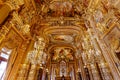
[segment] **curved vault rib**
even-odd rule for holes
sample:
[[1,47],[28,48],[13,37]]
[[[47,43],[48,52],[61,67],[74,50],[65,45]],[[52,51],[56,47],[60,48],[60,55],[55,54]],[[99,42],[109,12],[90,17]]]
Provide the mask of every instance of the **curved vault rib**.
[[50,41],[50,35],[69,35],[73,37],[74,37],[74,41],[76,42],[78,40],[82,37],[82,28],[77,26],[63,26],[65,27],[61,26],[63,27],[57,26],[48,26],[50,27],[46,26],[44,27],[42,27],[41,30],[42,32],[41,33],[48,42]]

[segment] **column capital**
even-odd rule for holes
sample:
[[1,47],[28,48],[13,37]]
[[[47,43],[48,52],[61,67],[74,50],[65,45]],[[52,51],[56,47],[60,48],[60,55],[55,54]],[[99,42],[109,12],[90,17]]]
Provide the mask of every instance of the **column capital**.
[[11,9],[11,11],[13,10],[17,10],[21,7],[20,6],[24,4],[24,1],[22,0],[23,1],[17,0],[8,0],[10,1],[6,1],[4,4],[8,5]]

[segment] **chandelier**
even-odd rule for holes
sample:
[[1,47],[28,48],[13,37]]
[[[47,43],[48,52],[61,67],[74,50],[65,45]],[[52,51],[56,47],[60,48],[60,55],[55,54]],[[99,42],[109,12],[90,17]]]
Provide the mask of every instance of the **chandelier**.
[[34,49],[28,53],[28,62],[29,60],[31,64],[40,65],[41,68],[43,64],[44,65],[46,62],[47,54],[44,52],[45,46],[44,38],[40,37],[37,37],[37,41],[35,41],[34,45]]

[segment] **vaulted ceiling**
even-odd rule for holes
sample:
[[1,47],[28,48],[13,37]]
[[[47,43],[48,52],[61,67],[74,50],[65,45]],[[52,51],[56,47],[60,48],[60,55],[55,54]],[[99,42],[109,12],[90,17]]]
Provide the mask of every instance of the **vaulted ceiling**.
[[88,2],[87,1],[75,0],[35,0],[37,8],[37,14],[35,18],[36,21],[33,27],[32,28],[33,31],[31,32],[37,36],[43,36],[45,38],[47,45],[47,47],[53,46],[54,45],[59,46],[63,46],[63,47],[67,46],[72,47],[80,46],[81,45],[80,41],[81,42],[84,35],[84,32],[86,29],[84,22],[83,15],[84,17],[85,10],[88,6]]

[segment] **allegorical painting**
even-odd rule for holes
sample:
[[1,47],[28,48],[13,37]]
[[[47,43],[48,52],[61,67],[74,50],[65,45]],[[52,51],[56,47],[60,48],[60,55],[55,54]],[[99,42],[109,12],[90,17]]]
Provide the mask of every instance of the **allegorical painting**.
[[56,47],[58,48],[54,48],[53,53],[53,60],[64,59],[64,58],[69,60],[73,60],[73,56],[72,53],[73,55],[73,50],[71,48],[61,47]]
[[68,43],[73,41],[73,36],[69,35],[51,35],[53,36],[53,40],[51,41],[53,41],[56,42],[54,41],[64,42]]

